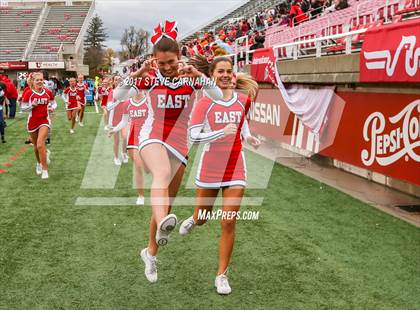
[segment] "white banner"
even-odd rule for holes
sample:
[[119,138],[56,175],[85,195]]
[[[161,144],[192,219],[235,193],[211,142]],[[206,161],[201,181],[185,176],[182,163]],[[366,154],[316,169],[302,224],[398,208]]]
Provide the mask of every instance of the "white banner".
[[28,68],[31,69],[64,69],[65,67],[65,66],[64,62],[29,62],[28,64]]

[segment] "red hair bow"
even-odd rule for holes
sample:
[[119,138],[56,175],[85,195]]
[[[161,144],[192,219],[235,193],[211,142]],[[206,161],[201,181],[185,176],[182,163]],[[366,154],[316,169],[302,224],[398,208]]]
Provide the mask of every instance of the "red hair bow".
[[178,32],[177,28],[177,24],[175,21],[171,22],[169,21],[165,21],[165,24],[162,28],[162,24],[159,24],[154,30],[155,34],[152,36],[151,41],[154,45],[155,44],[160,41],[163,37],[166,37],[175,41],[177,37]]

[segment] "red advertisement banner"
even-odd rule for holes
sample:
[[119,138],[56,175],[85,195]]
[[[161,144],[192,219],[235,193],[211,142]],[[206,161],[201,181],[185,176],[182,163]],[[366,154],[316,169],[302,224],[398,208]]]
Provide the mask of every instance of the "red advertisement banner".
[[418,19],[410,21],[404,22],[369,29],[366,33],[360,57],[360,82],[405,82],[420,83],[420,27]]
[[28,62],[13,61],[11,62],[0,62],[0,69],[15,70],[23,70],[28,68]]
[[[251,74],[257,82],[264,82],[271,83],[275,84],[276,78],[273,73],[274,65],[276,61],[276,57],[274,56],[274,52],[272,48],[264,48],[256,50],[253,54],[253,58],[251,66]],[[271,66],[273,70],[269,70],[268,66]]]
[[321,151],[321,154],[362,168],[416,184],[420,186],[420,95],[373,93],[339,92],[337,93],[346,103],[334,142],[331,146]]
[[312,153],[319,153],[323,155],[343,162],[388,176],[415,184],[420,186],[420,95],[404,94],[382,93],[338,92],[331,105],[327,115],[327,122],[318,136],[314,134],[292,113],[287,108],[277,89],[261,89],[256,102],[252,104],[249,114],[251,132],[278,141]]

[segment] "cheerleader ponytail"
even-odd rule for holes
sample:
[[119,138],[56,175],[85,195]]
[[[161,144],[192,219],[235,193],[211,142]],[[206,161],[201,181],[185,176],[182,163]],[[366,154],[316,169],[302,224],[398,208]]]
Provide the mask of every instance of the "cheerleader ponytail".
[[236,85],[237,89],[246,91],[252,102],[256,99],[258,92],[259,87],[257,82],[249,75],[245,73],[237,73],[236,76]]

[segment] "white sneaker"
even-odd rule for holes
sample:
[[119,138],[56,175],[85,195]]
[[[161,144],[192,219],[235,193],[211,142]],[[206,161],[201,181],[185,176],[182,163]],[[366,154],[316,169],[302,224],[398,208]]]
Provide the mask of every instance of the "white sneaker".
[[144,205],[145,201],[144,197],[143,196],[139,196],[136,201],[136,205]]
[[140,256],[143,261],[145,265],[145,272],[144,272],[146,277],[149,282],[153,283],[157,281],[157,260],[155,256],[151,256],[148,252],[148,248],[144,248],[140,253]]
[[182,235],[185,235],[189,233],[195,226],[193,215],[182,222],[179,229],[179,233]]
[[42,170],[41,180],[42,179],[48,179],[49,178],[48,171],[46,170]]
[[122,156],[122,162],[124,163],[128,163],[129,159],[129,157],[127,153],[123,153]]
[[229,284],[227,276],[224,274],[220,274],[222,275],[216,276],[215,281],[215,286],[217,290],[217,293],[223,295],[227,295],[231,293],[231,288]]
[[46,152],[47,158],[47,165],[50,165],[51,162],[50,157],[51,153],[49,149],[48,148]]
[[81,122],[79,122],[79,126],[82,127],[84,127],[84,124]]
[[118,158],[114,158],[114,164],[118,166],[122,166],[120,165],[122,164],[120,159]]
[[175,227],[177,223],[177,218],[175,214],[170,214],[163,218],[162,220],[158,225],[156,235],[156,243],[160,246],[165,246],[168,242],[169,238],[169,234],[172,232]]
[[74,134],[75,131],[72,129],[70,129],[70,134]]
[[36,166],[36,173],[37,175],[41,175],[42,173],[42,165],[39,163],[37,163]]

